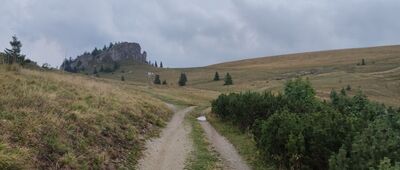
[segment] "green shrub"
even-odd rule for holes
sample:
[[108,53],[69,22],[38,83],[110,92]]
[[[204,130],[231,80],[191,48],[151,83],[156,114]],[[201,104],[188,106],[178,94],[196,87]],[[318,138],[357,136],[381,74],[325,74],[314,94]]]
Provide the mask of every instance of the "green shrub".
[[254,92],[221,94],[216,100],[212,101],[212,111],[222,120],[230,122],[236,126],[244,132],[248,131],[252,133],[258,149],[263,157],[264,161],[273,162],[280,169],[378,169],[384,167],[397,167],[400,160],[400,121],[400,110],[388,108],[381,104],[372,102],[360,91],[353,96],[348,96],[343,88],[341,94],[333,90],[330,95],[331,101],[327,102],[319,100],[315,97],[315,91],[308,80],[297,79],[288,81],[285,85],[284,93],[275,95],[270,92],[258,93]]

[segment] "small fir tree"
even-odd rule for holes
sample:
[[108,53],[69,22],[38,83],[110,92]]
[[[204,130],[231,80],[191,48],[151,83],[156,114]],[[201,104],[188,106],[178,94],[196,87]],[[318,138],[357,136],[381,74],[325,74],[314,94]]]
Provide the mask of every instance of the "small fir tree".
[[214,79],[212,80],[217,81],[219,81],[220,80],[219,75],[219,73],[217,72],[215,72]]
[[233,83],[233,81],[231,75],[228,73],[227,73],[224,80],[225,81],[224,85],[232,85]]
[[159,75],[155,75],[154,84],[161,84],[160,76]]
[[125,79],[123,75],[121,77],[121,81],[125,81]]
[[347,85],[346,89],[347,91],[351,91],[351,86],[349,85]]
[[185,86],[187,81],[187,78],[185,73],[181,73],[180,77],[178,82],[179,86]]
[[12,49],[5,49],[6,62],[9,64],[13,64],[14,62],[22,64],[23,63],[25,59],[25,55],[21,55],[21,51],[22,43],[18,40],[16,36],[12,36],[12,41],[10,42],[11,48]]
[[347,94],[346,95],[346,91],[343,87],[340,92],[342,96],[346,96]]
[[155,61],[154,65],[157,69],[158,66],[157,61]]
[[165,85],[167,85],[167,81],[165,80],[163,80],[162,84]]
[[361,65],[366,65],[365,59],[363,58],[361,62]]
[[163,68],[163,64],[164,63],[160,62],[160,68]]
[[94,67],[93,74],[96,74],[97,76],[98,72],[97,69],[98,68]]

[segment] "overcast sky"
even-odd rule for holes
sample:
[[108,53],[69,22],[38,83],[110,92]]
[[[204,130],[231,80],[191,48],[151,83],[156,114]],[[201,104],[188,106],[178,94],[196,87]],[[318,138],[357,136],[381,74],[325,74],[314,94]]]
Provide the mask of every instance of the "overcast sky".
[[171,67],[203,66],[219,62],[255,57],[307,51],[384,45],[395,44],[400,44],[400,0],[240,0],[84,0],[2,0],[0,7],[0,49],[8,47],[12,35],[16,34],[23,44],[23,53],[32,59],[41,63],[47,62],[54,66],[59,66],[64,57],[74,57],[84,52],[111,42],[122,41],[137,42],[141,44],[143,50],[147,51],[150,60],[163,61],[164,65]]

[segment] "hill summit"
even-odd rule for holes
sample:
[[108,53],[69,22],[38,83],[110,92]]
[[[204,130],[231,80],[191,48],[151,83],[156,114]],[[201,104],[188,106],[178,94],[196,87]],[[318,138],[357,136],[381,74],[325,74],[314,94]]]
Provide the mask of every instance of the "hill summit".
[[109,47],[105,46],[101,49],[96,48],[91,52],[85,52],[81,55],[80,55],[75,59],[69,58],[71,59],[65,59],[60,68],[62,70],[70,72],[88,72],[93,71],[97,72],[97,69],[100,69],[105,72],[112,72],[116,70],[119,66],[121,62],[127,61],[131,61],[142,64],[148,64],[146,51],[142,51],[140,46],[138,43],[128,42],[123,42],[119,43],[114,43],[116,44],[110,43]]

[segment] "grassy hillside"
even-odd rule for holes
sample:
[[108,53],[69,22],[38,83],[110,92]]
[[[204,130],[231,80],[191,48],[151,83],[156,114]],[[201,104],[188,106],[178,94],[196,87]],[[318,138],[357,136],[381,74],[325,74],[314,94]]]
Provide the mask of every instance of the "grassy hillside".
[[[181,72],[187,72],[188,81],[188,87],[196,89],[210,90],[219,92],[242,91],[250,90],[259,91],[268,90],[277,91],[281,90],[284,82],[289,79],[297,77],[305,77],[309,79],[317,90],[317,96],[324,98],[328,98],[329,92],[333,89],[340,89],[349,85],[353,90],[349,94],[353,94],[359,89],[363,90],[372,100],[383,102],[392,105],[399,105],[400,101],[400,46],[386,46],[379,47],[352,49],[312,52],[250,59],[230,62],[196,68],[168,69],[155,68],[147,66],[136,66],[132,67],[129,63],[122,67],[122,71],[112,74],[103,75],[104,77],[118,79],[123,74],[128,81],[141,82],[145,84],[151,84],[145,74],[150,71],[160,75],[162,80],[167,80],[170,86],[177,86],[178,79]],[[221,78],[223,78],[227,72],[231,73],[234,82],[234,86],[223,86],[223,81],[212,81],[215,71],[219,72]],[[361,65],[362,59],[365,60],[366,65]]]
[[104,80],[81,76],[60,73],[20,69],[16,71],[8,71],[0,64],[0,169],[13,168],[22,168],[27,169],[38,168],[43,169],[66,168],[79,169],[91,167],[104,169],[127,168],[132,168],[139,156],[145,139],[157,134],[160,128],[169,117],[171,113],[161,101],[138,90],[131,90],[131,86],[116,81]]

